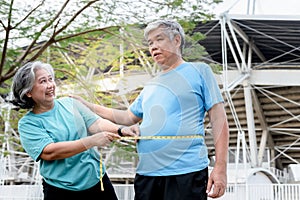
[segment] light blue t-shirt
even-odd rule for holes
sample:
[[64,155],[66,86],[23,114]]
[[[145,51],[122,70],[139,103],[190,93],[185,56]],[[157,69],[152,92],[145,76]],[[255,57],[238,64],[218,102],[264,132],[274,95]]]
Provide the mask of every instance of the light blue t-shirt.
[[[50,161],[42,160],[39,156],[47,144],[64,141],[72,141],[87,137],[88,133],[87,128],[91,126],[99,117],[78,101],[72,98],[65,97],[54,101],[55,104],[52,110],[39,114],[35,114],[30,111],[19,121],[18,128],[22,145],[28,154],[36,161],[40,160],[40,172],[46,182],[51,185],[61,188],[71,190],[82,190],[90,188],[99,182],[100,174],[100,154],[96,148],[92,148],[71,157],[63,159]],[[103,163],[103,175],[105,172],[105,167]]]
[[[202,63],[184,63],[172,70],[159,75],[147,83],[140,94],[130,106],[130,110],[137,116],[143,119],[140,126],[141,135],[144,136],[154,135],[159,136],[170,136],[193,135],[198,134],[204,136],[204,121],[206,112],[216,104],[224,101],[220,90],[210,67],[206,64]],[[184,174],[201,170],[207,167],[209,163],[207,148],[205,144],[204,138],[194,138],[192,139],[182,139],[162,140],[158,139],[150,140],[139,140],[137,147],[139,158],[137,169],[137,174],[148,176],[164,176]]]

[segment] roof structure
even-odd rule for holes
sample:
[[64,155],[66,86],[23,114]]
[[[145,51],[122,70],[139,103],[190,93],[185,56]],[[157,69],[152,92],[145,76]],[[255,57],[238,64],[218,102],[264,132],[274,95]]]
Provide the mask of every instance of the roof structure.
[[280,67],[287,65],[299,65],[300,61],[299,51],[300,45],[299,35],[300,33],[300,19],[278,16],[259,16],[239,15],[229,16],[224,14],[220,20],[213,20],[206,23],[202,23],[194,30],[200,32],[206,35],[206,39],[200,42],[208,52],[213,60],[222,64],[222,34],[221,29],[227,32],[223,32],[232,42],[233,47],[231,49],[230,44],[226,44],[227,58],[227,62],[232,67],[236,66],[236,60],[234,56],[234,53],[238,55],[238,48],[233,44],[238,43],[242,51],[245,46],[252,49],[251,64],[253,69],[266,68],[270,65]]
[[223,66],[223,73],[217,78],[222,87],[227,105],[227,112],[230,125],[230,147],[237,148],[246,147],[247,153],[247,159],[251,164],[252,168],[261,166],[266,156],[265,152],[269,149],[270,155],[269,162],[271,167],[275,167],[279,169],[287,168],[291,164],[300,164],[300,158],[300,47],[300,19],[280,16],[231,16],[224,13],[219,20],[213,20],[206,23],[199,23],[195,30],[203,34],[207,37],[199,43],[207,49],[208,55],[205,59],[211,62],[218,63]]

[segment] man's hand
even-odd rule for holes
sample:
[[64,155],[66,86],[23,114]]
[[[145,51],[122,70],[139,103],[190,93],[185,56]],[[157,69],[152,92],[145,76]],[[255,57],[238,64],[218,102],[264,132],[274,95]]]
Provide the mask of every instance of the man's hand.
[[206,192],[208,193],[208,197],[215,198],[221,197],[225,192],[227,184],[226,165],[226,163],[222,163],[224,164],[215,164],[214,168],[209,177],[207,188]]

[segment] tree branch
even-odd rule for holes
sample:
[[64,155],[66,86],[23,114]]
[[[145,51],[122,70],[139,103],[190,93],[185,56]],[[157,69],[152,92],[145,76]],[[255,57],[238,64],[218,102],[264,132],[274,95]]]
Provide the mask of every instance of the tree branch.
[[[58,42],[72,38],[82,35],[94,32],[102,31],[111,34],[116,35],[108,30],[114,28],[121,28],[118,26],[110,26],[112,27],[100,28],[96,29],[88,30],[78,33],[68,35],[55,40],[54,38],[50,39],[47,41],[46,41],[40,45],[38,45],[30,49],[29,53],[31,53],[35,51],[36,50],[38,50],[38,52],[34,54],[35,55],[28,59],[28,62],[32,61],[39,57],[45,50],[45,49],[51,45],[56,42]],[[16,70],[15,69],[14,71],[15,67],[13,67],[3,76],[1,81],[4,81],[9,79],[14,76]]]
[[7,49],[9,37],[10,32],[11,28],[12,9],[14,0],[11,0],[11,3],[9,9],[8,18],[8,22],[7,26],[5,30],[5,38],[3,47],[1,60],[0,65],[0,83],[2,79],[3,66],[4,67],[7,51]]
[[58,42],[68,39],[76,37],[82,35],[89,33],[101,31],[106,32],[112,34],[114,34],[109,31],[108,30],[115,27],[116,28],[120,28],[117,26],[109,26],[111,27],[101,28],[95,29],[83,31],[83,32],[72,34],[62,37],[59,38],[54,41]]
[[5,31],[7,28],[3,22],[1,21],[3,20],[0,20],[0,23],[3,27]]
[[96,2],[100,0],[92,0],[94,1],[89,1],[86,5],[76,12],[70,20],[62,27],[56,32],[55,31],[55,36],[57,35],[67,28],[81,13],[86,9]]
[[[36,43],[36,42],[40,36],[48,27],[52,25],[54,21],[58,18],[65,8],[69,2],[71,0],[66,0],[62,7],[61,8],[58,12],[53,18],[53,19],[48,22],[48,23],[43,26],[39,32],[41,34],[39,34],[35,37],[31,43],[26,49],[22,55],[18,58],[17,63],[19,63],[23,60],[25,59],[25,58]],[[52,37],[51,37],[50,40],[54,38]]]
[[14,26],[11,28],[13,29],[17,27],[23,22],[33,13],[41,6],[43,5],[45,0],[44,0],[39,4],[32,10],[22,19]]
[[[50,39],[45,43],[41,47],[38,51],[31,59],[35,59],[49,46],[53,43],[55,42],[55,37],[64,30],[79,16],[85,9],[89,7],[94,3],[100,0],[95,0],[93,1],[89,1],[86,5],[76,12],[70,20],[61,28],[56,32],[54,32]],[[58,18],[58,15],[57,16]]]

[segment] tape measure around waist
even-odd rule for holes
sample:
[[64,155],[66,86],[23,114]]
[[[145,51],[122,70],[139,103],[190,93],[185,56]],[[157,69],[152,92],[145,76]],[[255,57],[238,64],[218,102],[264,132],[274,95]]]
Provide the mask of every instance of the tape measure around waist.
[[[183,135],[181,136],[122,136],[120,140],[147,140],[160,139],[161,140],[166,139],[164,140],[171,139],[190,139],[203,138],[203,136],[201,135]],[[100,174],[101,190],[104,191],[104,189],[102,181],[102,177]],[[102,175],[102,158],[100,161],[100,172]]]
[[181,135],[179,136],[123,136],[122,135],[121,140],[130,140],[139,139],[144,140],[161,139],[167,139],[165,140],[174,139],[188,139],[203,138],[203,136],[201,135]]

